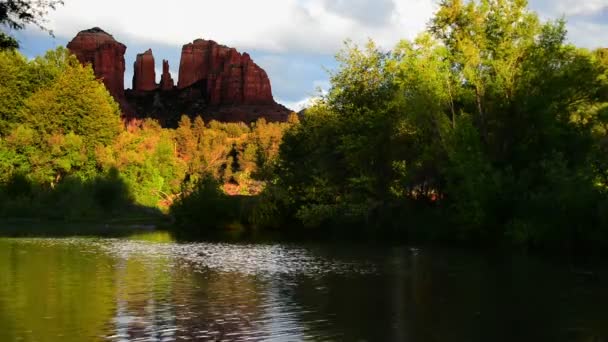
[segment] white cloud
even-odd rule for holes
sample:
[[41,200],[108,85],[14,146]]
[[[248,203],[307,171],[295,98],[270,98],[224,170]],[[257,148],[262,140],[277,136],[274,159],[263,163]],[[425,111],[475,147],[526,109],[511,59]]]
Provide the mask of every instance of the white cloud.
[[383,26],[386,22],[390,21],[395,13],[395,3],[391,0],[378,0],[374,1],[362,0],[324,0],[323,3],[326,9],[339,15],[345,15],[365,25]]
[[179,0],[169,3],[163,0],[130,1],[118,0],[105,0],[102,4],[94,0],[66,0],[64,5],[50,15],[50,25],[59,36],[72,37],[82,29],[98,26],[111,33],[119,40],[129,37],[170,45],[187,43],[198,37],[210,39],[245,50],[252,49],[280,52],[295,52],[334,53],[345,39],[350,38],[356,41],[363,41],[370,37],[377,38],[379,42],[391,46],[403,37],[409,37],[422,30],[433,10],[435,0],[383,0],[379,2],[359,0],[352,1],[336,0],[235,0],[219,1]]
[[608,0],[553,0],[548,4],[547,8],[552,10],[555,14],[559,15],[563,14],[567,16],[582,15],[589,15],[594,14],[603,9],[608,7]]
[[[50,14],[49,25],[59,38],[69,40],[80,30],[98,26],[114,35],[116,39],[128,45],[126,82],[130,87],[132,72],[132,54],[153,48],[159,69],[162,57],[169,59],[173,68],[178,69],[180,46],[197,38],[212,39],[242,51],[253,51],[255,61],[267,71],[271,80],[274,95],[290,108],[297,109],[309,98],[314,97],[317,86],[325,90],[330,87],[322,68],[335,66],[331,58],[341,47],[344,39],[351,39],[356,43],[363,43],[369,38],[374,39],[382,49],[390,49],[401,39],[411,39],[424,29],[437,7],[438,0],[227,0],[220,1],[202,0],[175,0],[171,2],[156,0],[106,0],[102,3],[95,0],[65,0],[65,5]],[[576,44],[592,48],[608,45],[608,0],[530,0],[531,7],[545,19],[554,18],[564,15],[568,21],[569,39]],[[171,70],[173,78],[177,81],[177,70]],[[157,69],[157,81],[161,73]]]
[[314,89],[314,93],[304,98],[297,101],[292,101],[279,99],[276,101],[282,104],[288,108],[298,112],[304,109],[309,107],[313,104],[316,99],[320,98],[321,95],[326,95],[330,87],[330,84],[328,80],[315,80],[312,84],[312,89]]
[[605,34],[608,30],[608,24],[603,24],[588,22],[572,22],[568,28],[569,32],[568,36],[570,41],[578,45],[593,49],[595,48],[608,46],[608,36]]
[[605,34],[608,27],[608,0],[530,0],[530,6],[534,10],[545,20],[555,19],[563,16],[567,20],[568,37],[569,41],[577,45],[590,48],[605,47],[608,43],[608,39]]
[[277,98],[277,102],[294,111],[297,112],[309,107],[311,105],[312,97],[308,97],[298,101],[285,101]]

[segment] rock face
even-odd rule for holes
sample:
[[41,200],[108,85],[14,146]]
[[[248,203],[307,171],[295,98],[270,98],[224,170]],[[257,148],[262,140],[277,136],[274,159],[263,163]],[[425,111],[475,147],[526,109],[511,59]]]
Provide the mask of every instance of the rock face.
[[174,87],[174,80],[173,80],[169,71],[169,63],[167,60],[163,60],[163,72],[161,76],[160,89],[164,91],[172,90]]
[[241,54],[235,49],[220,45],[214,41],[210,40],[197,39],[192,43],[183,46],[179,71],[178,89],[184,89],[195,85],[199,85],[206,100],[212,105],[228,104],[261,105],[274,103],[269,79],[265,71],[252,61],[247,53]]
[[153,54],[151,49],[149,49],[145,52],[137,55],[134,65],[133,90],[138,91],[154,91],[157,87],[156,82],[155,63]]
[[112,36],[101,29],[96,27],[88,30],[80,31],[72,41],[68,43],[67,47],[78,59],[83,64],[91,64],[96,76],[101,79],[112,96],[123,106],[125,105],[124,82],[125,63],[124,56],[126,50],[126,46],[116,41]]
[[264,70],[254,63],[247,53],[240,54],[236,49],[221,45],[211,40],[198,39],[183,46],[182,50],[177,87],[171,75],[168,61],[164,60],[160,84],[156,85],[155,59],[151,50],[138,54],[134,63],[133,90],[124,91],[125,56],[126,47],[117,41],[109,34],[98,28],[93,28],[79,33],[67,46],[83,64],[91,63],[96,76],[100,78],[120,105],[126,119],[151,117],[156,119],[165,126],[172,127],[176,126],[182,113],[192,116],[200,115],[206,120],[253,122],[261,117],[269,121],[286,121],[291,111],[274,101],[269,78]]

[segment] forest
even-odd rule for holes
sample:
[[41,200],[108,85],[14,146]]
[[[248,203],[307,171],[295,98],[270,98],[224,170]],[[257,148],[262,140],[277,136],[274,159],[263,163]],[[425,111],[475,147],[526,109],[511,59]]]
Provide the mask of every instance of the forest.
[[403,40],[389,51],[370,41],[362,47],[347,41],[336,57],[340,67],[330,72],[331,89],[325,94],[320,94],[301,116],[294,113],[286,123],[222,123],[183,116],[177,129],[164,128],[152,120],[121,122],[119,107],[88,65],[84,67],[62,47],[29,61],[11,45],[0,52],[0,215],[4,219],[92,220],[153,211],[172,219],[175,230],[197,234],[239,226],[307,237],[358,238],[399,238],[407,240],[565,249],[602,249],[608,242],[608,49],[589,50],[569,44],[564,19],[542,21],[523,0],[443,1],[425,31],[412,40]]

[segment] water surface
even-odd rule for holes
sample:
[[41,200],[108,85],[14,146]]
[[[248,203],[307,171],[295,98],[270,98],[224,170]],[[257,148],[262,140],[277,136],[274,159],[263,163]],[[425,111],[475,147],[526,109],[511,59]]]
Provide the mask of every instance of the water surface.
[[349,245],[304,245],[272,244],[260,245],[205,243],[180,244],[173,242],[169,234],[156,232],[123,239],[68,238],[64,239],[0,238],[0,341],[170,341],[174,340],[283,341],[606,341],[608,337],[608,285],[606,274],[601,266],[584,269],[523,256],[489,256],[475,253],[425,248]]

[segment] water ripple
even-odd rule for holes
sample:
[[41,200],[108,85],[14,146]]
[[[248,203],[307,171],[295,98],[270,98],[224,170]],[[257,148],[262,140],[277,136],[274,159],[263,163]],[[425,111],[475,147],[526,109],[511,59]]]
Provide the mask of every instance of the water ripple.
[[99,247],[107,253],[120,258],[126,259],[134,255],[155,258],[164,258],[169,257],[186,262],[191,266],[201,271],[213,270],[221,272],[238,273],[249,275],[270,276],[279,274],[302,275],[314,276],[328,274],[371,274],[377,272],[374,264],[362,262],[349,262],[317,256],[307,249],[293,246],[273,245],[248,245],[199,243],[181,244],[170,243],[158,244],[135,241],[113,240],[98,241]]

